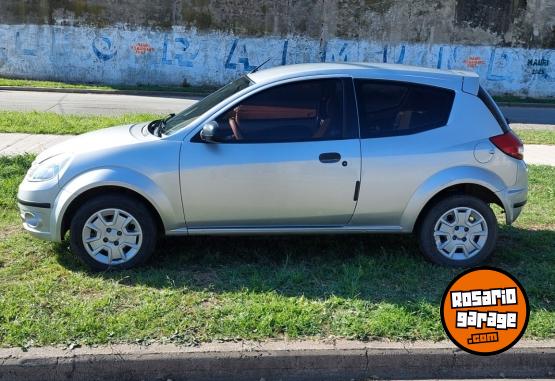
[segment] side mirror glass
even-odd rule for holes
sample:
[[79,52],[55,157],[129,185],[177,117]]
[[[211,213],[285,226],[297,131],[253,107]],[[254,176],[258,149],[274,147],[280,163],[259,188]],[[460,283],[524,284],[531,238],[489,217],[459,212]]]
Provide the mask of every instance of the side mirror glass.
[[222,130],[219,125],[216,121],[211,121],[205,124],[204,124],[200,133],[200,137],[204,142],[211,143],[215,143],[223,141],[225,137]]

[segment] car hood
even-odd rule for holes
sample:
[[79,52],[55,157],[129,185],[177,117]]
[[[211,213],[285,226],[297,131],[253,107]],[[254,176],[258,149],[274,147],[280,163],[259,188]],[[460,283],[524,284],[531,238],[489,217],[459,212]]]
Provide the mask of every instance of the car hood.
[[135,134],[131,134],[131,130],[135,125],[122,125],[109,128],[102,129],[76,136],[49,148],[38,155],[35,162],[39,163],[51,157],[61,154],[69,153],[74,154],[107,149],[124,146],[137,143],[140,141]]

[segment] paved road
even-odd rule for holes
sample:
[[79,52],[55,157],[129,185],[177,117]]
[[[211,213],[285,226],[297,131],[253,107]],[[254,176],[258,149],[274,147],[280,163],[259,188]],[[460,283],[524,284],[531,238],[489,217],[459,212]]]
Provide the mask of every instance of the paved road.
[[194,103],[198,98],[178,98],[143,96],[102,94],[85,94],[15,91],[0,90],[0,109],[16,111],[48,111],[63,114],[69,114],[116,115],[128,113],[143,113],[166,114],[180,111]]
[[[160,114],[166,114],[179,111],[193,104],[199,98],[180,98],[145,96],[100,94],[81,94],[0,90],[0,109],[19,111],[50,111],[65,114],[93,114],[116,115],[126,113],[144,112]],[[535,107],[506,107],[502,109],[507,117],[514,123],[543,124],[555,125],[555,108]]]
[[555,125],[555,105],[553,108],[545,107],[502,107],[502,110],[505,115],[510,121],[512,123],[542,124]]

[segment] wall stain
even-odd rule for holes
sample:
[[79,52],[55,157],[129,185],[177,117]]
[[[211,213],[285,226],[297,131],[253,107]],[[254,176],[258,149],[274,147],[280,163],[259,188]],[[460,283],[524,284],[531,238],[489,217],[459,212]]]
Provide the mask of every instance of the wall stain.
[[267,0],[21,0],[1,0],[0,11],[0,24],[62,25],[104,27],[115,25],[125,25],[130,28],[147,27],[166,31],[181,26],[199,30],[232,33],[240,37],[279,36],[301,36],[319,39],[325,29],[326,38],[352,38],[393,43],[405,42],[424,43],[451,43],[477,45],[494,45],[504,47],[555,48],[555,0],[353,0],[327,0],[323,1],[293,0],[271,1]]

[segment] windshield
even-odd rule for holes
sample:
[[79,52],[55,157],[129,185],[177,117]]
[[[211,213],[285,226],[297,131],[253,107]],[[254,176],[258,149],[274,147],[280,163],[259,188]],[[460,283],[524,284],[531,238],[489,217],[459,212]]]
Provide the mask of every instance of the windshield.
[[243,76],[219,89],[183,111],[167,120],[161,132],[166,135],[171,135],[187,126],[207,111],[230,96],[250,86],[252,83],[248,77]]

